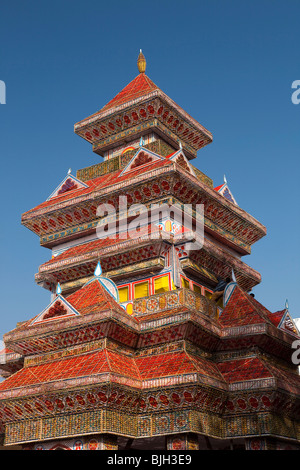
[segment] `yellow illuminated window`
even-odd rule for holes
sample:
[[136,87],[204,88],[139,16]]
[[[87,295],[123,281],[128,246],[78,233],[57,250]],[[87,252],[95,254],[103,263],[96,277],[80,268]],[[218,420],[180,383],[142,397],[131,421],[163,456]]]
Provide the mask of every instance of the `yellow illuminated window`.
[[181,277],[182,287],[188,289],[189,289],[190,285],[189,287],[189,283],[188,279],[182,278]]
[[149,295],[149,285],[148,280],[147,282],[143,282],[135,284],[134,287],[134,298],[138,298],[145,297]]
[[161,293],[169,291],[169,277],[167,276],[161,276],[163,277],[156,278],[154,281],[154,289],[155,293]]
[[125,302],[129,300],[129,287],[127,286],[122,287],[118,288],[119,296],[119,302]]
[[197,285],[198,284],[193,284],[193,290],[197,293],[201,294],[201,286]]
[[133,307],[132,303],[128,303],[130,304],[127,304],[126,308],[126,312],[131,315],[133,312]]

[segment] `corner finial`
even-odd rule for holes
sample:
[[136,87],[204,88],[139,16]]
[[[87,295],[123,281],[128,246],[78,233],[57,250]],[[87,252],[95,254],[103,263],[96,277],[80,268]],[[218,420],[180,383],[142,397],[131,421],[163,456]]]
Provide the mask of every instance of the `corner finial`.
[[62,293],[62,290],[59,282],[57,285],[56,292],[56,294],[59,295]]
[[99,260],[96,267],[96,268],[94,272],[94,276],[96,277],[100,277],[102,273],[102,269]]
[[289,310],[287,309],[289,309],[289,305],[288,300],[287,298],[285,304],[285,309]]
[[70,175],[72,171],[72,169],[70,167],[67,174]]
[[146,67],[146,60],[143,54],[141,48],[140,51],[137,62],[138,69],[140,73],[145,73]]
[[224,176],[224,184],[227,184],[227,181],[225,173]]

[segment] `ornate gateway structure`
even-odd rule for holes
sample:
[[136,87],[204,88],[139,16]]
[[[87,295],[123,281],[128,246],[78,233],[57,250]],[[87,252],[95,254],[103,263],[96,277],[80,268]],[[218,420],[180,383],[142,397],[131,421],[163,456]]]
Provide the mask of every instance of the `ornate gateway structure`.
[[[299,333],[286,307],[275,313],[269,311],[250,294],[252,288],[261,281],[260,274],[243,261],[243,256],[250,254],[252,245],[267,233],[264,226],[238,206],[225,179],[222,185],[214,187],[212,180],[191,164],[198,150],[212,142],[212,135],[156,86],[145,74],[146,62],[141,52],[138,59],[139,75],[98,112],[75,125],[75,133],[92,144],[93,151],[104,158],[102,162],[67,175],[47,200],[22,216],[22,224],[39,236],[41,245],[52,250],[51,259],[39,267],[36,282],[51,293],[51,304],[30,320],[18,323],[15,329],[4,335],[5,349],[1,354],[0,371],[5,380],[0,383],[0,430],[5,448],[34,449],[264,449],[298,448],[300,436],[300,381],[297,366],[292,363],[292,345]],[[199,239],[198,208],[204,209]],[[226,287],[216,288],[219,282],[227,279]]]

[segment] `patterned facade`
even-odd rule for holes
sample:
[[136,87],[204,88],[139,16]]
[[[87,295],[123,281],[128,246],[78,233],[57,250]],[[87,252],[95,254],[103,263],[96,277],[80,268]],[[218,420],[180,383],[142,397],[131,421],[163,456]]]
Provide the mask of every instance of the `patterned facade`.
[[[266,234],[265,226],[239,207],[226,181],[215,188],[211,179],[190,163],[199,149],[212,142],[212,135],[158,88],[145,74],[145,59],[141,53],[138,62],[140,74],[98,112],[75,125],[75,133],[91,143],[94,153],[103,157],[103,161],[66,176],[45,202],[22,215],[22,223],[40,237],[40,243],[52,251],[50,259],[39,267],[35,281],[50,292],[52,302],[42,311],[4,335],[5,349],[0,356],[0,371],[5,379],[0,385],[0,432],[5,447],[18,446],[23,449],[115,450],[132,448],[180,450],[215,449],[298,449],[300,438],[299,373],[291,358],[293,343],[300,336],[287,308],[271,313],[251,295],[251,289],[261,281],[260,274],[243,261],[243,256],[251,253],[251,246]],[[197,205],[203,207],[203,237],[201,245],[195,248]],[[217,302],[212,296],[219,280],[230,277],[230,281]],[[132,206],[143,204],[143,214],[131,212]],[[187,204],[190,208],[186,220],[179,217]]]

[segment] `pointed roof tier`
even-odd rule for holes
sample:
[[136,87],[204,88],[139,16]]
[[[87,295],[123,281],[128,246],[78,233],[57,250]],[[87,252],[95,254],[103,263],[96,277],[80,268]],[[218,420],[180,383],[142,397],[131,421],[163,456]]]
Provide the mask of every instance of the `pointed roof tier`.
[[[42,312],[31,319],[17,324],[16,328],[3,336],[5,349],[0,356],[0,371],[6,378],[0,385],[0,433],[5,432],[5,445],[19,444],[42,445],[47,441],[106,434],[134,439],[189,433],[219,438],[226,446],[229,439],[278,438],[299,441],[300,406],[300,379],[297,365],[292,357],[293,347],[300,337],[286,304],[284,309],[272,313],[248,293],[260,280],[260,274],[240,260],[266,232],[265,227],[238,206],[226,182],[215,189],[212,180],[190,164],[198,149],[212,141],[211,134],[164,94],[146,75],[146,61],[141,51],[138,60],[139,75],[98,112],[75,126],[75,132],[93,144],[93,151],[104,156],[104,161],[81,170],[74,176],[69,171],[46,201],[23,215],[22,223],[41,237],[41,244],[52,249],[53,259],[40,266],[36,281],[52,291],[52,301]],[[227,282],[223,296],[216,303],[213,291],[221,279]],[[202,205],[204,218],[200,240],[197,224],[197,204]],[[183,206],[187,204],[189,209],[182,219]],[[130,211],[138,206],[141,215]]]
[[266,234],[266,228],[252,216],[228,200],[196,176],[195,169],[186,158],[186,154],[181,149],[164,157],[144,147],[139,147],[124,167],[112,172],[84,181],[87,187],[70,190],[65,193],[55,196],[32,209],[22,215],[22,223],[41,237],[41,245],[50,247],[77,237],[79,233],[81,237],[94,231],[98,223],[96,215],[98,205],[112,200],[117,210],[118,205],[117,196],[126,196],[129,204],[146,204],[157,202],[166,197],[170,198],[170,203],[204,204],[205,230],[219,240],[235,249],[242,254],[249,254],[251,250],[251,245],[261,238]]
[[235,282],[231,282],[227,286],[224,292],[224,308],[220,317],[219,321],[223,330],[223,340],[221,349],[228,350],[249,347],[253,348],[257,347],[272,355],[290,362],[291,354],[291,346],[294,340],[300,337],[300,333],[288,312],[287,309],[273,313],[266,308],[251,295],[242,290]]
[[[102,112],[113,109],[131,101],[136,100],[156,90],[159,90],[159,87],[145,74],[141,73],[137,76],[123,89],[98,112]],[[99,113],[95,113],[95,117],[96,115]]]
[[[56,438],[51,430],[49,435],[45,420],[54,419],[63,412],[65,427],[59,436],[74,435],[71,423],[84,412],[89,420],[103,412],[103,425],[106,432],[113,432],[110,413],[118,413],[118,418],[123,420],[122,435],[144,437],[146,433],[140,434],[142,414],[155,412],[158,417],[163,419],[167,413],[189,412],[189,423],[199,420],[199,409],[206,413],[218,413],[218,421],[209,420],[206,433],[221,438],[232,438],[226,431],[233,420],[237,424],[247,415],[247,431],[253,433],[251,412],[258,421],[263,413],[270,412],[280,415],[282,407],[286,407],[286,420],[298,420],[300,382],[297,367],[290,364],[291,345],[297,335],[274,324],[269,318],[269,311],[232,282],[224,296],[226,306],[221,317],[217,318],[211,309],[215,303],[187,289],[183,289],[136,300],[135,317],[128,316],[105,287],[105,279],[98,264],[93,280],[65,299],[59,293],[56,299],[76,310],[77,315],[68,317],[67,323],[61,314],[47,322],[38,316],[40,323],[26,322],[4,337],[8,347],[25,355],[24,367],[0,384],[0,416],[6,427],[6,444]],[[43,424],[37,435],[27,434],[23,425],[14,433],[15,422],[25,419]],[[273,427],[266,422],[267,433],[273,435]],[[81,435],[90,432],[88,428],[80,428]],[[127,412],[131,419],[124,419]]]
[[[61,348],[66,346],[83,342],[87,340],[88,334],[84,333],[87,321],[91,321],[90,331],[94,340],[99,339],[98,334],[102,337],[104,333],[100,333],[97,328],[92,326],[93,323],[104,322],[110,321],[111,316],[115,315],[119,318],[121,322],[132,323],[133,321],[125,312],[118,302],[118,292],[116,286],[112,281],[97,274],[97,266],[94,277],[74,293],[65,298],[60,294],[56,296],[49,306],[38,315],[31,320],[23,322],[13,330],[5,335],[5,344],[11,345],[13,350],[22,354],[27,354]],[[82,334],[71,334],[76,327]]]
[[[245,411],[251,423],[251,413],[255,413],[255,418],[260,420],[260,413],[272,412],[279,415],[284,404],[287,408],[287,419],[295,419],[299,416],[298,399],[300,389],[299,376],[295,368],[288,367],[281,356],[280,362],[264,352],[268,347],[267,340],[272,341],[272,350],[281,343],[290,352],[291,336],[272,326],[268,339],[262,331],[253,328],[251,320],[256,310],[255,322],[267,321],[267,309],[243,293],[238,286],[234,288],[225,308],[232,309],[235,302],[243,302],[238,308],[249,318],[251,330],[248,345],[243,341],[243,331],[230,331],[231,344],[239,342],[242,348],[240,353],[234,348],[235,354],[222,353],[222,343],[228,342],[227,327],[223,331],[220,320],[204,315],[202,307],[193,306],[190,298],[190,306],[170,307],[163,311],[139,314],[132,325],[130,316],[119,332],[117,321],[109,330],[108,325],[94,324],[88,318],[85,330],[64,329],[66,346],[56,352],[57,346],[43,350],[44,354],[27,357],[23,368],[0,384],[0,413],[8,429],[7,443],[37,441],[46,436],[47,426],[43,427],[38,435],[28,437],[22,426],[17,436],[10,431],[10,426],[21,419],[42,420],[51,419],[58,413],[63,413],[66,422],[84,412],[94,414],[106,410],[103,423],[108,432],[112,432],[109,414],[129,412],[130,420],[123,422],[123,434],[143,437],[139,434],[141,414],[155,412],[162,418],[176,408],[182,413],[187,410],[194,421],[200,408],[206,413],[218,413],[218,422],[208,420],[208,433],[220,438],[233,437],[225,432],[230,423],[245,419]],[[105,296],[99,281],[100,275],[82,289],[80,295],[69,296],[68,300],[86,317],[94,311],[83,312],[85,300],[90,308],[94,303],[92,289],[98,300],[98,295],[113,304],[113,299]],[[126,339],[133,328],[136,332],[135,342],[126,345]],[[91,331],[93,327],[100,334],[91,341]],[[267,434],[275,432],[267,423]],[[188,297],[193,294],[183,290],[182,294]],[[72,435],[72,426],[65,431]],[[132,420],[136,424],[133,432],[131,425]],[[45,342],[46,338],[40,335],[39,340]],[[76,342],[72,335],[82,338]]]
[[259,324],[273,325],[279,329],[292,335],[300,336],[300,333],[289,312],[287,307],[283,310],[272,313],[252,296],[244,291],[234,282],[233,282],[228,285],[224,294],[224,303],[225,307],[220,318],[220,321],[224,327],[239,327],[244,325]]
[[[36,282],[50,289],[51,283],[55,283],[59,280],[64,283],[64,293],[68,290],[68,282],[71,289],[74,281],[78,287],[85,282],[87,277],[92,276],[97,260],[101,259],[103,268],[109,277],[116,279],[124,276],[121,271],[126,267],[126,277],[132,271],[137,273],[137,267],[144,272],[156,271],[162,269],[161,261],[164,257],[163,250],[164,242],[170,242],[170,234],[154,225],[148,225],[140,228],[139,234],[128,232],[125,238],[121,238],[117,235],[112,239],[103,238],[82,242],[66,249],[39,267],[39,272],[35,275]],[[197,275],[201,272],[201,277],[214,287],[217,283],[217,277],[227,278],[234,269],[240,286],[248,291],[261,281],[261,275],[239,258],[233,257],[220,247],[216,247],[207,237],[201,250],[188,250],[189,232],[187,231],[181,239],[175,240],[175,252],[178,256],[180,264],[183,270]],[[143,266],[134,264],[144,262]],[[130,259],[133,264],[128,265]]]
[[92,144],[94,152],[104,156],[106,150],[115,147],[119,147],[130,141],[148,133],[154,132],[165,140],[177,151],[180,141],[188,158],[195,158],[198,150],[212,141],[212,134],[187,113],[164,93],[144,72],[145,68],[144,59],[139,56],[139,63],[143,64],[138,75],[98,112],[79,122],[74,127],[75,133]]

